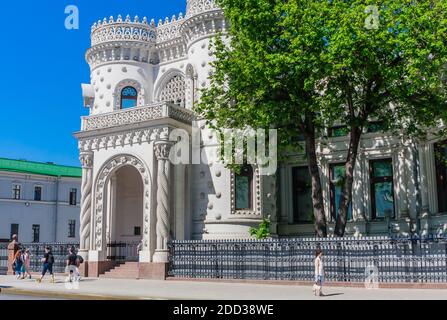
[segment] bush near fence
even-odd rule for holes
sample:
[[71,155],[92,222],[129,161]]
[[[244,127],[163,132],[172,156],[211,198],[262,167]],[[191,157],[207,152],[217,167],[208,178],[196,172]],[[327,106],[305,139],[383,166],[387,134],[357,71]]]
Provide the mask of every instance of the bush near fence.
[[321,248],[324,252],[324,262],[327,281],[348,282],[364,282],[367,268],[377,267],[379,281],[385,283],[411,282],[432,283],[447,283],[447,236],[429,236],[424,238],[416,237],[393,238],[385,237],[347,238],[329,238],[325,239],[311,238],[296,238],[260,240],[173,241],[169,243],[170,257],[168,271],[168,276],[178,278],[233,279],[312,281],[314,277],[314,253],[317,248]]

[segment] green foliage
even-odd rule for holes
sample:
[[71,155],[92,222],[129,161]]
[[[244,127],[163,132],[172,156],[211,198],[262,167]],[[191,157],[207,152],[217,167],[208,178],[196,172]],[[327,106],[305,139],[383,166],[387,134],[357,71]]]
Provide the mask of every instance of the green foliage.
[[[230,26],[229,34],[217,36],[211,47],[216,57],[210,87],[202,91],[202,98],[195,110],[215,128],[278,128],[279,155],[290,151],[291,141],[295,150],[302,148],[302,144],[295,143],[303,133],[307,138],[318,138],[315,134],[323,129],[340,122],[350,128],[350,132],[360,132],[372,120],[380,122],[384,129],[410,135],[423,136],[427,127],[436,126],[440,118],[447,119],[447,1],[417,0],[216,0],[224,10]],[[376,6],[378,15],[374,16],[373,10],[367,10],[370,6]],[[312,159],[309,153],[314,151],[306,150],[308,159]],[[371,25],[371,17],[375,24]]]
[[269,219],[263,219],[258,228],[253,228],[255,227],[250,228],[249,232],[251,236],[253,236],[258,240],[266,239],[270,237],[270,227],[271,223]]

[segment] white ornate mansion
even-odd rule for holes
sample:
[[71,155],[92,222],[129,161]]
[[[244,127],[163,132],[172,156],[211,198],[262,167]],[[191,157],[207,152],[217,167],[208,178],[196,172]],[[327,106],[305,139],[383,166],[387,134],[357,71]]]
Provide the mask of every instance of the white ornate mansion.
[[[82,85],[85,105],[90,109],[90,115],[82,118],[82,129],[77,134],[83,171],[81,214],[81,248],[88,261],[89,274],[98,274],[109,268],[107,256],[108,243],[141,241],[139,260],[148,275],[153,273],[154,266],[167,261],[167,242],[171,239],[217,239],[249,237],[249,228],[258,225],[262,218],[271,216],[273,234],[280,236],[313,236],[312,211],[308,173],[305,160],[301,154],[280,165],[276,176],[261,176],[257,167],[247,166],[237,176],[219,163],[172,165],[167,158],[174,141],[169,140],[170,131],[180,127],[192,135],[196,124],[202,131],[202,149],[208,152],[216,149],[215,138],[200,119],[196,122],[192,110],[200,95],[200,89],[207,87],[211,70],[210,40],[219,32],[225,30],[226,22],[222,11],[209,0],[188,0],[186,15],[158,22],[118,17],[96,22],[92,28],[91,47],[85,55],[91,69],[91,83]],[[347,233],[353,235],[423,232],[438,232],[447,229],[447,191],[447,169],[436,154],[447,156],[447,147],[436,139],[419,143],[382,133],[379,124],[373,122],[363,136],[359,159],[355,172],[354,196]],[[329,222],[334,220],[341,190],[337,182],[341,174],[348,143],[342,126],[329,129],[329,139],[320,148],[325,205]]]

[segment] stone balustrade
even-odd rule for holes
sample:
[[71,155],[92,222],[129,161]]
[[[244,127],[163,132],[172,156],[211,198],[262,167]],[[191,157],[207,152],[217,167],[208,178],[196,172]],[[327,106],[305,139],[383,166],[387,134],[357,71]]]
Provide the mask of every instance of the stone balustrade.
[[88,131],[138,123],[153,120],[158,120],[167,118],[171,118],[180,122],[188,124],[191,124],[194,119],[194,114],[192,111],[182,108],[170,103],[163,102],[141,107],[137,107],[113,112],[109,113],[91,116],[82,117],[82,131]]

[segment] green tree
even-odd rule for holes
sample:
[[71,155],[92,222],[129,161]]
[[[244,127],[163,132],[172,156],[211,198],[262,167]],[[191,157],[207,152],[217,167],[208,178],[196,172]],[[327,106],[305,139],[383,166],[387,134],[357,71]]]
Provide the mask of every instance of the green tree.
[[326,224],[316,150],[322,130],[337,121],[347,124],[349,131],[349,148],[346,160],[346,176],[335,231],[336,236],[344,236],[348,207],[352,200],[353,173],[363,130],[370,120],[382,121],[386,129],[407,135],[420,135],[426,127],[436,126],[437,120],[446,114],[446,93],[441,83],[446,73],[442,71],[447,62],[446,44],[447,2],[430,0],[293,0],[217,0],[225,12],[230,25],[228,37],[217,37],[213,47],[216,57],[210,88],[204,91],[197,111],[217,128],[230,127],[278,128],[279,150],[286,154],[291,145],[297,149],[299,135],[304,137],[306,154],[312,181],[312,196],[317,236],[326,236]]
[[[320,66],[319,57],[325,45],[323,35],[313,28],[321,22],[324,15],[319,9],[319,2],[303,2],[303,9],[295,11],[295,16],[300,15],[299,21],[290,22],[290,16],[286,10],[290,9],[287,2],[266,0],[246,0],[242,1],[218,0],[229,22],[230,27],[228,36],[217,37],[213,45],[216,60],[213,64],[214,72],[210,77],[211,83],[210,87],[202,92],[201,100],[196,109],[200,115],[208,120],[208,124],[216,128],[243,128],[248,126],[267,129],[275,127],[278,131],[278,145],[279,153],[286,153],[291,150],[297,150],[300,146],[299,140],[302,135],[305,140],[305,146],[312,184],[312,198],[314,210],[316,234],[321,237],[327,237],[326,222],[316,150],[317,131],[322,127],[320,109],[315,88],[321,77],[316,75],[324,72]],[[297,24],[303,27],[296,28]]]
[[445,116],[447,99],[442,80],[442,70],[447,61],[447,2],[430,0],[340,1],[320,1],[330,9],[326,13],[324,24],[326,47],[321,56],[321,63],[325,65],[326,73],[322,90],[321,102],[332,119],[337,118],[349,127],[349,146],[346,162],[346,175],[334,235],[344,236],[348,208],[352,200],[353,174],[362,134],[369,121],[373,119],[384,124],[385,129],[406,136],[422,136],[427,127],[436,126],[439,119]]

